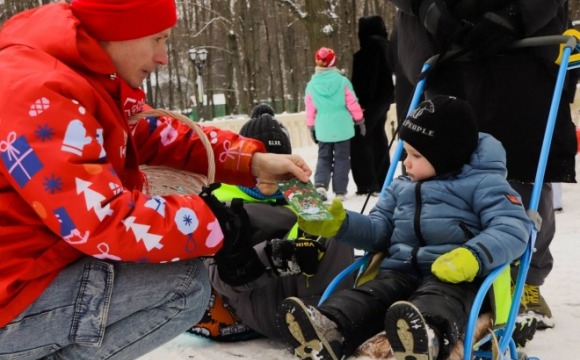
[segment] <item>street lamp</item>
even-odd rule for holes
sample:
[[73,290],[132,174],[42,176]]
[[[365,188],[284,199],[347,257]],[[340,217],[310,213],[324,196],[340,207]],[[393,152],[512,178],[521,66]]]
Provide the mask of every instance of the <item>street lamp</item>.
[[196,84],[198,92],[197,100],[198,108],[200,116],[200,122],[203,121],[204,94],[204,90],[202,76],[202,70],[207,60],[208,50],[204,48],[190,48],[188,53],[190,58],[196,69],[197,76],[196,79]]

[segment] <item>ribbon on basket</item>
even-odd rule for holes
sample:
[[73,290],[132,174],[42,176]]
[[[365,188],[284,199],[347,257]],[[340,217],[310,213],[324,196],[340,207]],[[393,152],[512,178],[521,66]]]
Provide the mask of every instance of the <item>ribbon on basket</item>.
[[199,125],[191,119],[181,114],[161,109],[152,109],[141,112],[130,117],[128,122],[133,123],[143,118],[154,116],[164,116],[176,119],[189,126],[198,136],[202,142],[205,148],[208,161],[208,172],[207,176],[186,171],[163,166],[154,166],[144,165],[140,166],[140,170],[145,174],[147,179],[144,191],[149,194],[154,196],[174,194],[187,195],[200,192],[202,187],[213,183],[215,179],[215,160],[214,153],[209,140]]

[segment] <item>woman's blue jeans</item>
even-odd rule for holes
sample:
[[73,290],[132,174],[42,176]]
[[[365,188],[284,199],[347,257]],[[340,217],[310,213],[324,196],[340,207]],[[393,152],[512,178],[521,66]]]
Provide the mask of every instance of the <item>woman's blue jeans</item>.
[[207,307],[210,295],[210,287],[206,268],[198,259],[160,264],[144,264],[102,261],[87,256],[65,268],[39,298],[12,322],[0,329],[0,359],[92,359],[136,359],[172,339],[200,320]]

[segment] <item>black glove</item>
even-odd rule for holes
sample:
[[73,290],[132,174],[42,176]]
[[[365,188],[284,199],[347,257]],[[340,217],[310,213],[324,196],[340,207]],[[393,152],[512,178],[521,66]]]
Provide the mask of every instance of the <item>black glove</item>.
[[268,242],[265,250],[274,271],[279,276],[283,276],[299,274],[301,271],[294,257],[295,253],[295,245],[293,240],[273,239]]
[[360,135],[363,137],[366,135],[366,126],[363,119],[361,122],[356,123],[357,128],[358,127]]
[[326,248],[317,241],[304,238],[300,238],[294,241],[295,245],[295,255],[296,261],[302,272],[305,276],[312,276],[318,271],[318,266],[324,255]]
[[266,271],[265,267],[259,259],[251,243],[251,234],[248,215],[244,209],[242,199],[233,199],[230,207],[226,206],[224,202],[219,201],[211,192],[219,187],[221,184],[212,184],[208,187],[204,187],[200,195],[216,217],[224,235],[223,245],[219,252],[214,256],[220,278],[225,282],[233,286],[241,285],[256,279]]
[[423,0],[420,4],[417,13],[422,24],[425,28],[433,37],[436,42],[439,46],[439,50],[446,51],[453,42],[457,40],[462,30],[461,24],[451,13],[448,8],[446,1],[442,0]]
[[313,276],[317,271],[318,265],[324,254],[325,248],[317,241],[304,238],[300,238],[295,240],[271,239],[265,249],[273,269],[278,276],[282,276],[293,275],[302,273],[306,276]]
[[523,27],[521,16],[519,9],[515,3],[511,3],[499,11],[488,12],[484,13],[479,21],[466,33],[461,42],[465,48],[471,50],[474,56],[480,57],[491,56],[495,55],[503,50],[516,40],[522,36]]
[[318,144],[318,140],[316,139],[316,135],[314,127],[310,127],[309,130],[310,128],[311,137],[314,143],[317,144]]

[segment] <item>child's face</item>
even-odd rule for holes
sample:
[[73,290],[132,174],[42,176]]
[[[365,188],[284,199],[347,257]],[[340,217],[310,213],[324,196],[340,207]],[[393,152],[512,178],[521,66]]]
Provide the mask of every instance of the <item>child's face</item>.
[[414,182],[425,180],[432,177],[436,175],[435,170],[429,161],[420,153],[408,143],[404,142],[404,148],[407,153],[407,156],[403,163],[406,169],[407,174]]

